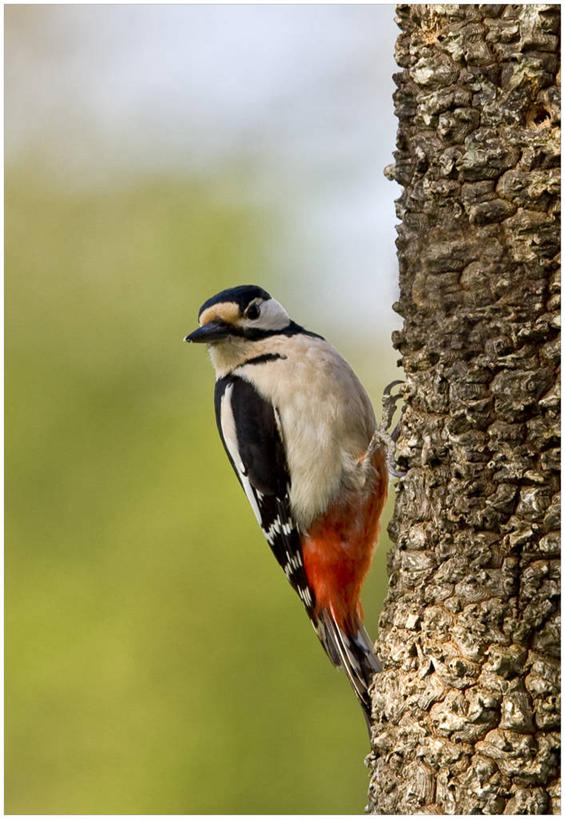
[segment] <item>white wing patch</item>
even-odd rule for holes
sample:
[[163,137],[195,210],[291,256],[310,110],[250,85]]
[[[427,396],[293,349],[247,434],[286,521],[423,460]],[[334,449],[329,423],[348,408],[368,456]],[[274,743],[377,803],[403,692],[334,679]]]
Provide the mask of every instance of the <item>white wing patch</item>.
[[224,440],[230,456],[234,464],[257,521],[261,525],[261,516],[255,492],[252,486],[240,456],[237,437],[235,421],[231,402],[231,398],[233,390],[233,384],[229,383],[226,387],[221,399],[220,419]]

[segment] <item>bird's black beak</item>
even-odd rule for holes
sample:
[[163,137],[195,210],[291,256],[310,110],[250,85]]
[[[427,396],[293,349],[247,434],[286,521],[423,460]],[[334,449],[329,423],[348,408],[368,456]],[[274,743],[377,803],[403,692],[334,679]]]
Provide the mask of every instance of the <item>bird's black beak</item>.
[[213,320],[195,330],[184,338],[184,341],[198,343],[208,343],[225,338],[230,334],[230,325],[226,322],[219,320]]

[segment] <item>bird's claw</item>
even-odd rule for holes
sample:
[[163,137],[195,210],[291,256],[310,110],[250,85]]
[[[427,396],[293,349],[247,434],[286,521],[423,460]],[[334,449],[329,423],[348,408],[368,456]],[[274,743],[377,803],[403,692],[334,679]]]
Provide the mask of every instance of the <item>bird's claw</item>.
[[402,416],[404,409],[402,409],[400,418],[391,433],[389,432],[398,402],[403,398],[403,389],[393,394],[392,390],[396,386],[404,384],[404,381],[397,379],[388,384],[383,391],[382,408],[382,427],[377,427],[370,445],[370,449],[374,450],[379,443],[386,452],[387,462],[387,467],[390,475],[394,477],[401,478],[405,476],[406,472],[398,469],[396,465],[395,456],[395,445],[399,435],[401,426]]
[[386,454],[387,467],[389,474],[394,477],[401,478],[405,476],[406,472],[399,470],[396,465],[395,456],[395,443],[396,439],[390,434],[377,426],[369,445],[369,452],[373,453],[378,447],[382,447]]
[[[385,388],[383,392],[382,405],[382,426],[385,431],[390,429],[398,401],[402,399],[403,395],[402,388],[396,393],[392,393],[392,388],[405,382],[397,379],[389,383]],[[390,435],[398,437],[398,424]]]

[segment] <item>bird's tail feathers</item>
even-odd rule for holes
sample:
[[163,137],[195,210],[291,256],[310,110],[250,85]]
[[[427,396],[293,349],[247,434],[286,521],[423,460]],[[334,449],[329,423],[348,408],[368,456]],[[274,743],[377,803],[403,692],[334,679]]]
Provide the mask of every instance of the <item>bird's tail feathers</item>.
[[339,625],[333,613],[327,609],[323,609],[319,615],[316,627],[317,634],[332,663],[337,666],[343,666],[352,687],[363,708],[368,723],[371,711],[371,702],[368,689],[372,681],[373,675],[381,670],[381,666],[372,649],[372,643],[361,621],[357,617],[352,629],[346,629]]

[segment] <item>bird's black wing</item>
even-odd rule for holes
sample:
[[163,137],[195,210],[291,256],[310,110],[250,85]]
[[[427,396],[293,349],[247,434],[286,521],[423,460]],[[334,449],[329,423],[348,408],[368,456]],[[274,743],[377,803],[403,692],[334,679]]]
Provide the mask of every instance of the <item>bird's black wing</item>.
[[301,538],[291,512],[289,499],[290,477],[277,410],[261,396],[252,384],[243,378],[231,374],[217,380],[215,390],[215,406],[218,429],[232,466],[246,494],[266,538],[278,562],[311,616],[315,606],[314,594],[308,583],[303,563]]

